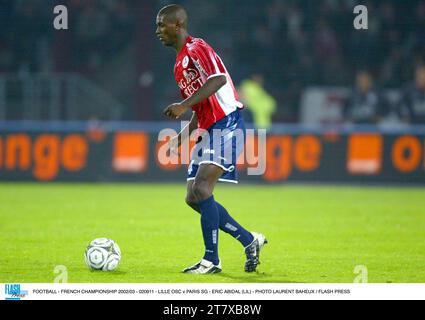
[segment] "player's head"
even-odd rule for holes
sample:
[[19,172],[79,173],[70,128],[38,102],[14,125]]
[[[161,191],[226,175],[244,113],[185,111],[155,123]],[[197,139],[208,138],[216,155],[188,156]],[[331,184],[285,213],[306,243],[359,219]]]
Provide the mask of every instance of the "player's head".
[[181,5],[172,4],[162,8],[159,12],[156,19],[156,34],[162,43],[166,46],[170,46],[175,47],[178,39],[182,34],[187,34],[187,30],[188,18],[187,14],[185,10]]
[[252,74],[251,75],[251,79],[257,83],[262,86],[263,84],[264,86],[264,77],[262,73],[256,72]]
[[415,80],[417,87],[423,90],[425,90],[425,65],[421,65],[416,68],[415,79]]
[[368,92],[373,86],[373,77],[371,73],[367,70],[359,70],[361,71],[357,72],[356,79],[356,84],[358,89],[363,92]]

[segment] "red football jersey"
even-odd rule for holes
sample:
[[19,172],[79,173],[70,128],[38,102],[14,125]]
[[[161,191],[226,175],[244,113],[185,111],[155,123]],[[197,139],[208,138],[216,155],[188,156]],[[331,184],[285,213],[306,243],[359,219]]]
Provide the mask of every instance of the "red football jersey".
[[203,40],[189,36],[185,44],[177,56],[176,63],[174,67],[174,75],[184,99],[188,98],[196,92],[209,78],[220,75],[225,75],[228,82],[213,95],[201,102],[191,108],[196,112],[198,119],[198,127],[202,129],[207,129],[215,123],[234,111],[238,108],[244,108],[239,99],[231,78],[226,69],[221,59],[209,45]]

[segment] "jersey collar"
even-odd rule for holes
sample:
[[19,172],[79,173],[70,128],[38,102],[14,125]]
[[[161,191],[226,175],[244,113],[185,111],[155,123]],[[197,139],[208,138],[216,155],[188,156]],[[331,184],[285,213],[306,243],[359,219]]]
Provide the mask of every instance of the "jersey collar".
[[192,41],[193,37],[189,35],[186,39],[185,43],[181,50],[180,51],[177,55],[178,56],[179,56],[184,52],[186,51],[186,47],[188,43]]

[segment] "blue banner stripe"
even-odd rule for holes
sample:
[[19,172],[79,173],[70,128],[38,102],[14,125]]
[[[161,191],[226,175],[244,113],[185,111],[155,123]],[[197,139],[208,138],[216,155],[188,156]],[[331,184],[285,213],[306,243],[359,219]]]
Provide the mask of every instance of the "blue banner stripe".
[[[86,131],[90,129],[101,129],[107,132],[124,131],[144,131],[148,133],[157,133],[161,130],[167,128],[173,129],[177,131],[181,130],[181,122],[136,122],[130,121],[126,122],[122,121],[91,122],[85,121],[0,121],[0,131],[7,132],[76,132]],[[274,124],[271,128],[267,129],[267,134],[304,134],[308,133],[315,134],[333,133],[346,134],[361,132],[389,134],[409,134],[418,135],[425,134],[425,125],[323,125],[284,124],[283,124]],[[247,129],[253,129],[253,124],[246,124]]]

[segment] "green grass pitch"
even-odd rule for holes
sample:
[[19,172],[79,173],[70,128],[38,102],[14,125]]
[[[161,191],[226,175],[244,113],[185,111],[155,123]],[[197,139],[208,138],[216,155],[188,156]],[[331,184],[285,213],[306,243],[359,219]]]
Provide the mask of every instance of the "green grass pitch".
[[[261,261],[257,274],[246,274],[243,270],[244,258],[242,246],[228,235],[220,232],[220,255],[224,271],[217,275],[198,276],[181,274],[181,269],[195,263],[202,256],[203,248],[199,215],[184,204],[185,184],[20,184],[0,184],[0,283],[52,283],[57,275],[54,271],[56,265],[66,265],[69,282],[90,283],[112,282],[127,283],[186,283],[190,282],[295,283],[352,283],[357,275],[353,272],[357,265],[366,265],[369,283],[402,282],[425,282],[425,190],[418,188],[376,188],[308,186],[271,186],[245,185],[235,186],[219,185],[215,193],[216,199],[228,208],[229,212],[249,230],[262,232],[268,237],[269,243],[262,252]],[[123,254],[120,266],[115,272],[89,271],[84,262],[83,254],[87,244],[96,237],[110,237],[120,245]]]

